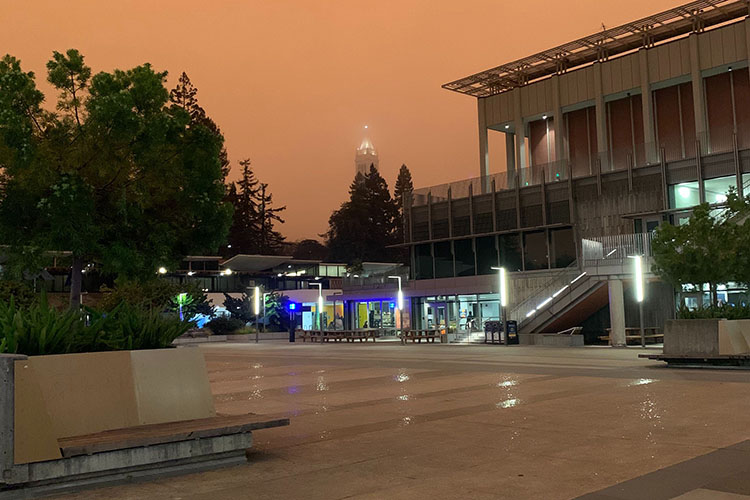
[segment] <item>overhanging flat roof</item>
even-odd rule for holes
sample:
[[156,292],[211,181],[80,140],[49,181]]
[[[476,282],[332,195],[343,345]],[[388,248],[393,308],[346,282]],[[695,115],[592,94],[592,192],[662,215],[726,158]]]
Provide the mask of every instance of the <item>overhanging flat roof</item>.
[[239,254],[234,256],[222,263],[222,267],[232,269],[233,271],[246,272],[257,272],[266,270],[290,261],[295,260],[290,256],[249,255],[243,254]]
[[606,60],[610,57],[644,47],[650,47],[660,42],[693,32],[698,32],[710,26],[725,23],[748,15],[748,4],[746,0],[697,0],[669,10],[620,26],[603,31],[518,60],[442,85],[446,89],[477,97],[486,97],[504,92],[537,80],[597,61]]

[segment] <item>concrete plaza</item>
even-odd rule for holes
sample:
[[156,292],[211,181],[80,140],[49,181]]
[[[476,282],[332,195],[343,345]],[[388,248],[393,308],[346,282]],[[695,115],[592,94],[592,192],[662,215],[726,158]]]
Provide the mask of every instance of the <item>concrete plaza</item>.
[[750,372],[738,371],[668,369],[656,362],[636,358],[641,349],[581,348],[372,344],[292,344],[271,342],[254,345],[211,345],[204,348],[217,411],[230,414],[248,413],[291,417],[291,426],[258,432],[248,465],[85,491],[59,498],[102,499],[118,498],[201,499],[448,499],[457,498],[564,499],[582,497],[589,499],[738,499],[750,496],[750,383]]

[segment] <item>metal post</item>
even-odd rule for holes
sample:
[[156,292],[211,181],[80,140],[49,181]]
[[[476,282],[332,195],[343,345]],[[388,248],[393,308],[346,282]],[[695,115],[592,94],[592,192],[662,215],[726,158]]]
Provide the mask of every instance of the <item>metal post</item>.
[[645,338],[644,327],[643,306],[643,301],[639,302],[639,322],[640,328],[641,346],[645,348]]
[[15,378],[15,362],[26,360],[27,356],[23,355],[7,354],[0,354],[0,475],[0,483],[4,482],[1,478],[12,477],[14,464],[14,434],[15,430],[14,413]]

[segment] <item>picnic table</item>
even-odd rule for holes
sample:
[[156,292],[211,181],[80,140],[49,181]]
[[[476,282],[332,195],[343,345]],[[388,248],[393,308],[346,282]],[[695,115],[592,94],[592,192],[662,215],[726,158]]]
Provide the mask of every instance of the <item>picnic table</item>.
[[434,343],[436,339],[440,337],[441,333],[441,330],[435,329],[418,329],[416,330],[405,330],[399,335],[401,339],[401,344],[406,344],[408,340],[412,340],[412,343],[419,342],[420,344],[423,338],[427,342],[432,342]]
[[305,343],[308,338],[312,342],[352,342],[358,340],[361,342],[365,342],[371,339],[374,343],[380,336],[380,331],[376,329],[348,330],[303,330],[297,329],[296,336],[300,338]]

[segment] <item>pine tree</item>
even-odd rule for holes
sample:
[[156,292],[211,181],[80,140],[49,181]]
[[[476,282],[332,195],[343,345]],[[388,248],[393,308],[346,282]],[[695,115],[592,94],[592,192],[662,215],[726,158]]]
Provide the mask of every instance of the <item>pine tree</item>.
[[406,165],[402,163],[394,188],[394,201],[398,211],[399,223],[397,227],[398,242],[405,242],[405,228],[407,228],[410,222],[407,218],[408,215],[407,210],[412,201],[413,186],[411,173]]
[[326,237],[331,259],[351,264],[355,262],[376,261],[388,261],[394,259],[395,253],[389,246],[396,243],[396,229],[397,209],[391,197],[387,184],[375,167],[371,166],[367,175],[357,174],[350,187],[350,199],[329,217],[329,228]]
[[[216,135],[220,137],[223,143],[223,136],[219,127],[206,113],[204,109],[198,104],[197,96],[198,90],[192,83],[187,75],[184,71],[179,78],[177,86],[169,92],[169,98],[172,103],[187,112],[190,117],[192,123],[203,125]],[[222,143],[222,147],[219,156],[219,160],[221,164],[222,178],[224,182],[230,171],[230,165],[226,148]]]
[[272,194],[267,189],[268,184],[262,183],[260,187],[259,198],[259,213],[260,233],[259,238],[260,254],[267,255],[271,255],[278,254],[285,239],[283,235],[273,229],[274,222],[285,223],[279,213],[285,210],[286,206],[273,208]]
[[234,207],[234,216],[228,239],[232,251],[227,253],[234,255],[238,253],[253,254],[258,253],[258,243],[257,238],[259,231],[258,221],[259,215],[256,201],[260,191],[259,182],[255,176],[249,158],[239,161],[243,173],[238,181],[229,185],[227,199]]

